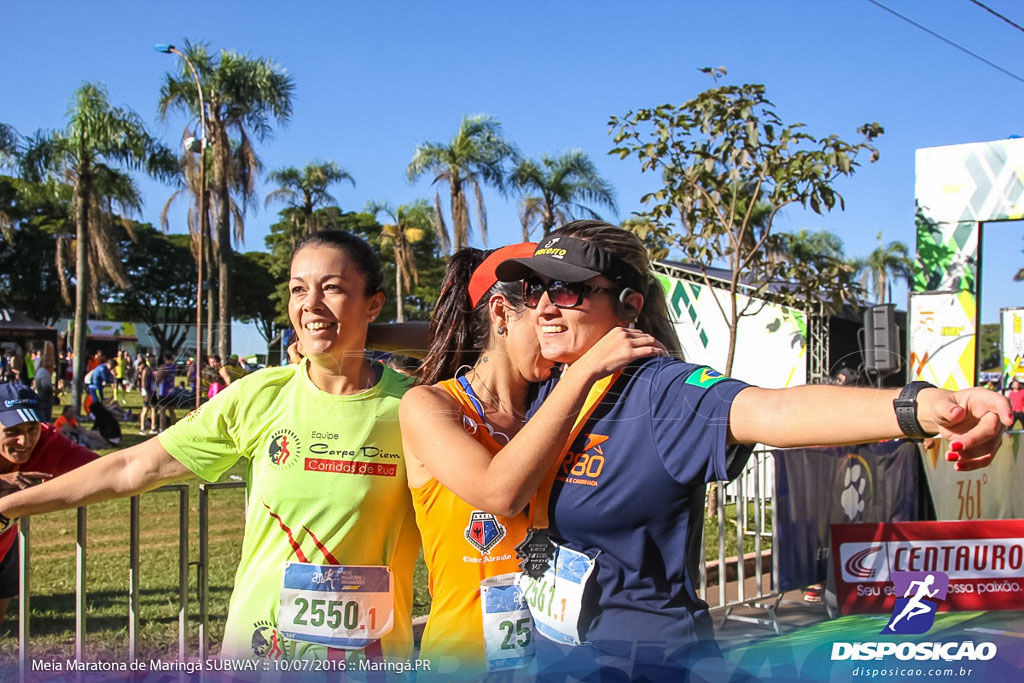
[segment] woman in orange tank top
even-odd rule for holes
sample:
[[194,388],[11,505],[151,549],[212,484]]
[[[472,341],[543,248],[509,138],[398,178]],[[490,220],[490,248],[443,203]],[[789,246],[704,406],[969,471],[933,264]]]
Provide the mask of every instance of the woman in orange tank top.
[[429,351],[418,374],[424,385],[411,389],[402,400],[400,413],[408,476],[430,580],[432,608],[422,639],[420,658],[431,660],[431,676],[475,679],[486,673],[527,668],[532,654],[532,620],[513,580],[520,567],[515,548],[522,541],[530,524],[524,509],[560,454],[590,388],[599,379],[641,357],[665,352],[654,338],[638,330],[616,329],[574,364],[528,424],[525,420],[530,384],[546,378],[553,364],[540,356],[536,332],[523,314],[521,283],[498,283],[493,268],[505,259],[532,255],[536,244],[525,243],[487,253],[467,248],[452,256],[431,322]]

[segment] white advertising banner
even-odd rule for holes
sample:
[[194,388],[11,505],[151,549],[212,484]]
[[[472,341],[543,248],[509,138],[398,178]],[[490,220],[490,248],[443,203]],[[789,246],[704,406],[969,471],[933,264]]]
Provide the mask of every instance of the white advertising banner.
[[[731,376],[764,388],[780,388],[806,384],[806,363],[807,329],[805,315],[798,310],[755,300],[751,306],[755,314],[741,318],[738,330],[735,358]],[[728,291],[722,289],[710,289],[702,284],[658,274],[658,278],[666,292],[670,311],[687,362],[709,366],[724,373],[729,343],[729,329],[718,305],[729,311]],[[748,303],[749,297],[739,296],[740,311]]]
[[926,381],[948,390],[958,390],[972,387],[975,383],[976,329],[976,304],[974,295],[967,291],[951,292],[915,292],[911,294],[909,317],[910,338],[909,349],[911,379]]

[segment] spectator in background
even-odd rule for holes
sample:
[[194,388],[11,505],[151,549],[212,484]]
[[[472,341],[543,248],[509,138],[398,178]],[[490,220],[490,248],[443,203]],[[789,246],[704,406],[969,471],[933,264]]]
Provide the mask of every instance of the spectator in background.
[[114,359],[109,359],[99,364],[88,373],[84,379],[87,386],[87,390],[92,402],[103,403],[103,387],[109,385],[114,385],[116,381],[114,374],[115,363]]
[[36,351],[27,355],[23,356],[23,364],[22,375],[23,381],[26,385],[31,387],[34,381],[36,366],[35,360],[36,358]]
[[94,401],[90,406],[89,410],[93,418],[93,432],[99,434],[108,445],[104,447],[112,447],[119,444],[122,436],[121,429],[117,419],[107,407],[101,402]]
[[142,407],[140,413],[140,434],[146,434],[146,418],[148,413],[150,421],[149,434],[157,434],[157,422],[159,409],[157,403],[158,398],[157,393],[156,374],[145,356],[140,354],[138,360],[137,369],[138,381],[142,399]]
[[26,377],[24,373],[25,364],[24,363],[24,358],[20,350],[15,350],[10,352],[9,359],[9,363],[10,381],[24,383],[31,380],[31,377]]
[[45,422],[49,423],[52,418],[52,410],[55,396],[52,372],[53,368],[51,362],[40,358],[36,370],[34,377],[34,382],[35,390],[39,398],[39,411],[41,416]]
[[93,356],[87,361],[87,371],[91,371],[98,366],[106,362],[106,357],[102,350],[97,350]]
[[227,383],[220,374],[222,369],[221,358],[217,353],[209,357],[207,366],[204,374],[208,385],[207,394],[208,398],[212,398],[227,386]]
[[105,448],[109,446],[98,432],[87,430],[79,423],[72,406],[68,405],[63,407],[61,414],[53,424],[56,429],[76,443],[91,449]]
[[157,405],[159,412],[159,431],[162,431],[175,422],[176,418],[172,405],[174,399],[176,366],[173,353],[165,352],[163,356],[163,362],[156,374]]
[[141,388],[141,366],[143,362],[150,363],[147,359],[147,354],[139,350],[132,364],[133,369],[130,388],[133,392],[137,388]]
[[220,375],[228,386],[233,382],[248,374],[241,366],[237,355],[233,354],[228,357],[220,371]]
[[197,364],[195,357],[189,357],[185,366],[185,374],[190,390],[195,391],[197,386],[196,372]]
[[1019,380],[1014,380],[1011,384],[1011,388],[1008,395],[1010,401],[1014,419],[1011,428],[1015,427],[1019,422],[1024,428],[1024,391]]
[[72,381],[72,373],[74,353],[64,352],[61,356],[58,368],[58,377],[60,381],[58,385],[58,393],[62,392],[70,386]]
[[119,397],[119,391],[125,389],[125,383],[126,365],[125,352],[119,349],[116,354],[114,371],[115,381],[113,384],[113,394],[116,401]]
[[[97,458],[97,454],[73,442],[54,426],[44,423],[40,414],[38,397],[32,390],[20,385],[7,383],[0,385],[0,486],[0,495],[23,489],[74,469]],[[0,536],[0,624],[4,618],[11,598],[17,595],[19,582],[17,536],[16,526],[11,525]]]

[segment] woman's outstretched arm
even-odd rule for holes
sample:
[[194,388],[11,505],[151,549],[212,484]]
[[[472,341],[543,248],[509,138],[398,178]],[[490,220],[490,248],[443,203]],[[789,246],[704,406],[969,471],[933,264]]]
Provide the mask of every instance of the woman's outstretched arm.
[[[854,444],[904,436],[896,417],[893,401],[900,393],[899,389],[876,389],[819,385],[809,385],[784,389],[746,388],[737,395],[730,411],[729,440],[736,443],[760,443],[783,447]],[[917,396],[917,419],[925,433],[937,433],[951,441],[951,452],[959,470],[971,470],[987,466],[1000,444],[1003,432],[1013,423],[1008,400],[992,391],[976,388],[953,392],[936,388],[924,388]]]
[[4,496],[0,500],[0,514],[10,519],[77,507],[115,498],[132,496],[171,483],[192,477],[193,473],[169,454],[155,437],[141,444],[110,454],[44,483]]

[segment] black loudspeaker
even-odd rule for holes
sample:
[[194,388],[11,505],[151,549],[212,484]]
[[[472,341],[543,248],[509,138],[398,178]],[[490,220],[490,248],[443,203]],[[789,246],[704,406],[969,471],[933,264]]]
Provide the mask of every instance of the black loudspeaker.
[[876,371],[883,376],[897,372],[901,366],[900,347],[898,337],[898,330],[895,320],[895,304],[886,304],[876,306],[866,309],[864,316],[864,349],[865,367]]

